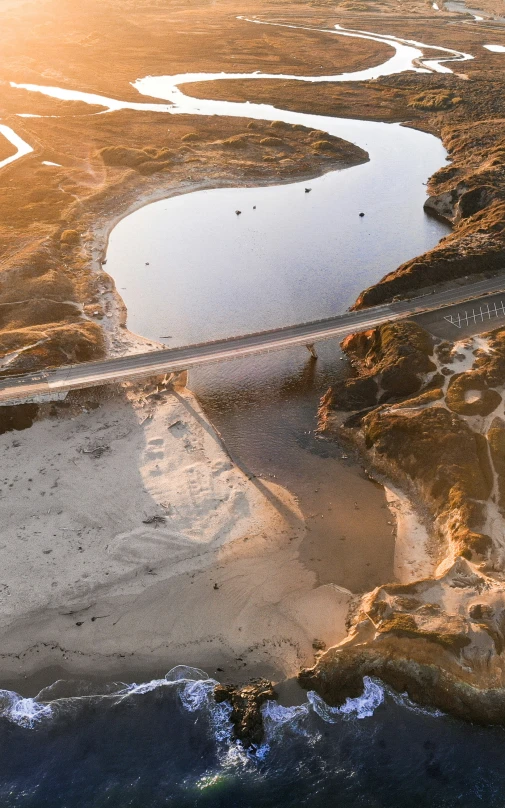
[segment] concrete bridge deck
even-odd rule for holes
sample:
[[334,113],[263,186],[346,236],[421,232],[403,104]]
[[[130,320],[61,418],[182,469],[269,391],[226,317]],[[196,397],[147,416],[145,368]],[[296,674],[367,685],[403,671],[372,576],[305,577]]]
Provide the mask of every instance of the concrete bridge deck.
[[[455,314],[451,314],[451,308],[467,303],[467,310],[487,311],[481,304],[490,300],[489,296],[505,292],[505,277],[499,276],[479,282],[411,299],[354,312],[348,312],[331,318],[235,337],[177,348],[161,350],[57,368],[20,376],[7,377],[0,381],[0,405],[6,405],[55,398],[71,390],[101,385],[107,383],[134,380],[158,374],[181,371],[216,363],[284,349],[293,346],[311,346],[320,341],[336,337],[340,339],[353,332],[367,329],[388,321],[394,321],[441,310],[440,320],[447,325]],[[499,312],[505,313],[504,306],[486,307],[490,315],[482,315],[482,326],[479,320],[478,329],[485,331],[498,326]],[[453,336],[462,336],[461,331]],[[476,327],[476,317],[472,319]]]

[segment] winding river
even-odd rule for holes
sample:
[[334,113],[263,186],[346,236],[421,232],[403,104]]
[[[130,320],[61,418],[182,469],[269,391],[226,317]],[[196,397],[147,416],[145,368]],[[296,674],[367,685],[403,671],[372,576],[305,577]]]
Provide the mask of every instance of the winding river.
[[[188,74],[170,77],[148,77],[133,84],[142,94],[171,102],[178,113],[231,116],[301,124],[352,141],[369,152],[370,162],[342,171],[333,171],[312,181],[257,188],[216,189],[188,194],[148,205],[125,218],[111,232],[106,264],[128,308],[128,326],[135,332],[173,346],[328,316],[346,310],[361,290],[404,261],[433,247],[448,228],[423,214],[426,179],[443,164],[446,154],[438,138],[400,125],[310,115],[281,110],[269,105],[195,99],[183,93],[181,87],[195,81],[244,78],[242,74]],[[304,562],[317,573],[320,583],[333,582],[355,591],[364,591],[393,576],[394,543],[383,491],[371,483],[343,449],[314,438],[315,414],[320,396],[346,372],[339,360],[339,345],[332,341],[318,346],[319,360],[315,365],[301,349],[190,373],[190,384],[219,430],[235,460],[251,474],[273,477],[296,494],[311,530],[301,551]],[[360,80],[407,69],[425,70],[420,44],[379,37],[396,49],[393,58],[372,69],[335,77],[296,77],[299,81]],[[340,29],[335,33],[374,38],[367,32],[345,32]],[[249,74],[250,79],[274,79],[273,75]],[[350,542],[335,542],[335,536],[346,535]],[[443,58],[467,58],[452,51]],[[360,519],[356,519],[355,502],[360,501]]]

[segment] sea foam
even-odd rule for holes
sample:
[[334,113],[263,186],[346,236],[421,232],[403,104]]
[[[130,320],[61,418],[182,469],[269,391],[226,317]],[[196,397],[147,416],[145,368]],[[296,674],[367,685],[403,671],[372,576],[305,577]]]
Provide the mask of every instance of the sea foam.
[[356,698],[347,698],[345,702],[339,707],[331,707],[325,703],[323,699],[314,691],[309,691],[307,695],[309,703],[316,714],[328,723],[336,723],[343,717],[361,719],[369,718],[374,715],[376,709],[384,702],[385,696],[385,688],[380,682],[366,676],[363,678],[364,688],[362,695]]
[[6,690],[0,690],[0,717],[5,718],[11,722],[23,727],[32,728],[43,720],[52,717],[53,712],[50,704],[39,703],[34,698],[24,698],[12,691]]

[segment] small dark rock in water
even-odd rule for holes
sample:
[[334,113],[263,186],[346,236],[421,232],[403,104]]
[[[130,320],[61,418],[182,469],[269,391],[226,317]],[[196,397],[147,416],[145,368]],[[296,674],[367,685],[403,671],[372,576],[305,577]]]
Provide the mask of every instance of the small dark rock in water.
[[241,211],[240,210],[236,210],[235,212],[237,216],[241,215]]
[[364,217],[365,215],[365,213],[364,212],[360,212],[359,215],[360,217]]
[[310,188],[305,188],[305,193],[310,193],[312,189]]
[[218,590],[219,588],[218,584],[216,583],[214,583],[214,587],[213,585],[214,590]]
[[230,718],[233,725],[233,730],[235,738],[241,741],[245,748],[258,745],[262,742],[264,733],[261,711],[262,704],[269,700],[274,700],[278,697],[274,690],[271,682],[263,679],[254,679],[249,683],[242,686],[217,684],[214,690],[214,697],[217,704],[228,700],[232,706]]

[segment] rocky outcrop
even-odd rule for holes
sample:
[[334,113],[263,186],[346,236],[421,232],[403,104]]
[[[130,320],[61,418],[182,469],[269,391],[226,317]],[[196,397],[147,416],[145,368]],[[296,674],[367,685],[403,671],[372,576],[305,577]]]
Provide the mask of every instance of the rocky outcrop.
[[214,697],[217,704],[227,701],[231,703],[232,709],[230,719],[233,725],[234,737],[241,742],[246,749],[258,745],[263,741],[263,726],[261,712],[261,706],[268,700],[273,700],[277,698],[271,682],[263,679],[254,679],[245,685],[241,686],[218,684],[214,690]]
[[424,204],[424,209],[427,213],[445,220],[452,224],[456,216],[456,206],[459,197],[456,188],[452,190],[437,194],[428,197]]
[[467,182],[460,182],[452,190],[430,196],[424,204],[425,211],[446,220],[452,224],[456,224],[462,220],[475,215],[494,203],[497,199],[501,199],[502,193],[491,185],[481,185],[468,189]]
[[[505,721],[505,577],[505,415],[502,395],[505,382],[505,329],[453,347],[447,343],[437,344],[413,322],[398,326],[391,325],[348,337],[343,343],[357,377],[345,384],[352,391],[359,383],[375,381],[378,391],[376,403],[358,411],[344,410],[344,404],[358,400],[349,395],[328,391],[321,405],[321,427],[327,437],[336,436],[350,440],[366,454],[367,464],[408,493],[422,509],[430,527],[431,575],[421,580],[381,586],[364,597],[352,618],[348,638],[320,658],[314,668],[300,672],[302,686],[316,690],[331,705],[361,694],[363,675],[376,676],[419,703],[436,707],[462,718],[497,723]],[[384,382],[396,367],[416,378],[418,390],[392,398]],[[467,368],[469,355],[473,359],[470,370],[454,372],[462,360]]]
[[[493,724],[505,722],[505,684],[501,658],[505,637],[505,603],[500,586],[494,579],[476,571],[470,563],[460,558],[444,573],[433,579],[406,585],[390,585],[380,588],[365,598],[347,640],[321,656],[314,667],[300,672],[299,681],[305,689],[316,690],[331,706],[339,706],[349,697],[356,698],[363,690],[363,676],[375,676],[421,705],[437,708],[463,719]],[[459,599],[457,613],[450,613],[449,599],[455,591]]]
[[363,676],[376,676],[399,692],[407,694],[411,700],[422,706],[439,709],[460,719],[482,724],[505,724],[505,687],[483,687],[465,681],[460,675],[453,674],[443,668],[443,661],[439,656],[430,663],[420,662],[413,658],[391,654],[389,650],[367,649],[333,649],[321,659],[314,669],[304,670],[299,675],[300,684],[308,690],[315,690],[330,706],[338,706],[348,697],[358,697],[363,691]]

